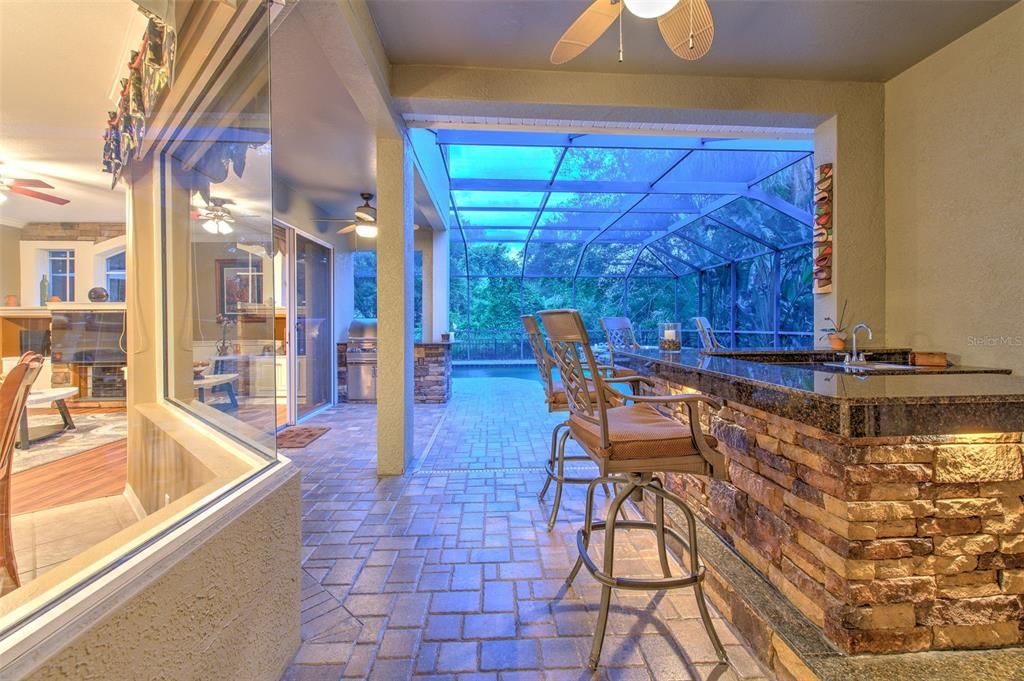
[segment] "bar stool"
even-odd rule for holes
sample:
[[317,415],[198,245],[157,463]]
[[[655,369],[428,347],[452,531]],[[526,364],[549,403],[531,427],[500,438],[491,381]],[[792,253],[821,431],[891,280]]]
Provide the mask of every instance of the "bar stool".
[[[597,365],[578,310],[549,310],[539,312],[551,345],[553,358],[560,372],[570,413],[568,421],[570,434],[599,467],[600,475],[588,484],[584,526],[577,534],[579,556],[566,582],[571,583],[584,566],[602,586],[601,602],[589,665],[594,670],[598,665],[606,629],[612,589],[650,590],[655,591],[693,587],[702,621],[720,661],[727,662],[726,652],[714,628],[703,593],[704,569],[700,566],[694,514],[681,498],[667,491],[657,472],[677,472],[724,477],[726,464],[714,438],[702,432],[697,407],[702,401],[716,409],[722,407],[717,401],[701,395],[625,395],[611,386],[622,381],[592,372]],[[654,531],[663,578],[615,577],[615,529],[639,529]],[[626,499],[638,489],[655,497],[655,517],[653,522],[616,519]],[[689,574],[673,577],[666,552],[666,534],[689,547]],[[594,522],[594,491],[598,484],[613,482],[621,485],[608,510],[606,522]],[[687,538],[665,524],[665,501],[677,507],[687,522]],[[603,566],[599,567],[587,551],[594,531],[604,531],[605,540]],[[686,410],[689,427],[659,412],[653,405],[680,407]],[[588,371],[596,377],[588,382]],[[612,400],[622,406],[609,406]]]
[[[565,477],[565,462],[574,460],[591,461],[588,455],[565,455],[565,444],[570,435],[568,419],[556,425],[552,431],[549,458],[545,467],[546,478],[538,498],[543,500],[552,482],[555,482],[555,496],[548,522],[548,530],[553,529],[559,510],[564,484],[578,484],[585,485],[591,483],[591,478]],[[542,331],[534,315],[522,315],[521,320],[542,379],[549,413],[568,411],[569,407],[564,388],[560,381],[555,381],[553,375],[554,361],[548,352]],[[597,371],[607,373],[609,367],[599,366]],[[604,485],[605,496],[610,496],[608,488]]]
[[628,317],[603,317],[600,322],[608,343],[610,364],[615,365],[615,352],[639,350],[641,347],[636,338],[632,324]]

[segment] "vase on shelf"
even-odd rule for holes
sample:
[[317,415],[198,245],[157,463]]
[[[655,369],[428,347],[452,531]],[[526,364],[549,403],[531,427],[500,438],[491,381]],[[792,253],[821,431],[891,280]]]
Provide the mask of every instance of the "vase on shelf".
[[831,349],[835,351],[841,351],[845,350],[845,336],[834,334],[830,334],[828,337],[828,341]]
[[49,283],[46,275],[43,274],[39,284],[39,305],[44,307],[49,297]]
[[18,299],[16,295],[12,294],[8,294],[5,298],[5,307],[18,307]]

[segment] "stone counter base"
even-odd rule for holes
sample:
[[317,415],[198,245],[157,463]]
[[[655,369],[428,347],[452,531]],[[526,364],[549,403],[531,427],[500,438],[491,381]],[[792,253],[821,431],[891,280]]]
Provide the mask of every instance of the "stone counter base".
[[727,459],[731,483],[686,475],[668,475],[668,487],[685,498],[701,518],[824,633],[831,642],[846,653],[887,653],[1011,646],[1021,644],[1024,607],[1024,517],[1021,433],[928,437],[844,439],[781,417],[730,403],[709,424]]
[[[452,383],[452,364],[450,344],[416,344],[414,350],[414,400],[418,403],[431,403],[435,404],[446,403],[451,399]],[[338,402],[346,402],[348,397],[347,378],[347,343],[338,343],[337,347],[338,381]]]

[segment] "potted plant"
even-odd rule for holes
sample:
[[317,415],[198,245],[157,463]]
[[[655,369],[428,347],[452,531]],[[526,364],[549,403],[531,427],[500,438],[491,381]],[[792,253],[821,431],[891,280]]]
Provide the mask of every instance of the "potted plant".
[[827,339],[831,348],[836,351],[841,351],[845,349],[845,342],[847,337],[846,328],[847,323],[845,317],[848,301],[845,301],[837,322],[833,317],[829,316],[825,317],[825,321],[830,323],[829,325],[820,329],[822,333],[818,340]]

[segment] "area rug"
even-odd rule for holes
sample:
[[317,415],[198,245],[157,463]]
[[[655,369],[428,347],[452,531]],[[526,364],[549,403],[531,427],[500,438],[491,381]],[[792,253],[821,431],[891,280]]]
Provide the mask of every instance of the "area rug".
[[328,431],[330,427],[312,426],[293,426],[280,431],[277,435],[277,444],[278,448],[296,449],[305,447]]
[[[124,411],[117,412],[71,413],[76,430],[69,430],[32,442],[29,449],[25,451],[15,448],[12,466],[12,474],[81,453],[127,437],[127,417]],[[47,414],[29,413],[29,428],[61,424],[61,419],[57,411]]]

